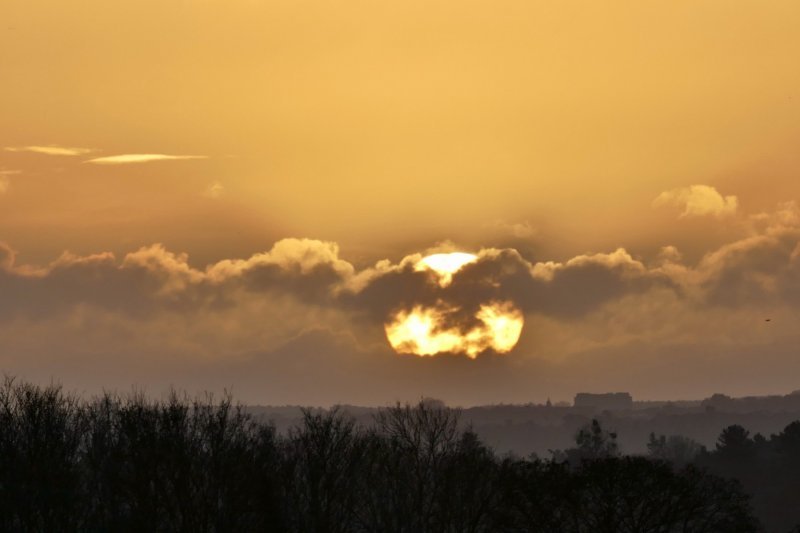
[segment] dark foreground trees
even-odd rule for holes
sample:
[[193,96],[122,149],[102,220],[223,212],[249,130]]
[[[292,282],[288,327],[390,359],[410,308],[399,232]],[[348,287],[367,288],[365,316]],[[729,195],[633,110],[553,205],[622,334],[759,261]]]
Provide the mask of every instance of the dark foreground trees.
[[[572,461],[499,459],[470,430],[459,423],[458,412],[433,401],[383,409],[370,427],[359,426],[342,410],[306,411],[302,425],[281,437],[268,425],[255,422],[228,398],[192,400],[174,395],[155,403],[138,394],[123,398],[109,394],[85,404],[55,387],[40,388],[7,380],[0,388],[0,531],[277,531],[330,533],[343,532],[654,532],[757,531],[757,526],[737,485],[690,466],[677,470],[666,462],[619,456],[612,434],[593,424],[577,435],[577,447],[562,454]],[[784,446],[794,449],[794,433],[787,433]]]
[[503,498],[498,507],[498,531],[587,532],[607,533],[624,532],[741,532],[758,531],[758,525],[749,511],[747,500],[735,482],[722,480],[690,466],[677,472],[667,463],[639,457],[607,458],[586,462],[578,469],[570,469],[566,464],[549,462],[520,462],[504,465],[501,485]]
[[0,531],[53,531],[78,529],[82,522],[80,515],[87,501],[82,479],[85,471],[82,467],[85,449],[84,435],[87,427],[86,411],[75,399],[65,395],[56,387],[40,388],[6,378],[0,388]]
[[800,420],[787,425],[782,432],[765,437],[759,434],[751,435],[749,431],[736,424],[723,429],[714,450],[699,455],[694,462],[716,475],[740,480],[746,493],[752,495],[752,504],[755,511],[761,518],[766,530],[771,532],[800,531]]

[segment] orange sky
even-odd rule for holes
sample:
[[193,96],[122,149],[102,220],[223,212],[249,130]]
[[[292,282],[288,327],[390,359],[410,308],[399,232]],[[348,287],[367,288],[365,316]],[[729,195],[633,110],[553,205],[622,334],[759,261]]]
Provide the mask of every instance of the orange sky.
[[[664,245],[680,250],[681,282],[704,288],[720,260],[724,247],[747,247],[753,236],[787,231],[785,264],[756,262],[749,273],[722,279],[736,295],[746,280],[774,296],[784,278],[793,280],[792,228],[783,203],[800,199],[800,31],[800,3],[795,1],[747,2],[716,1],[670,2],[417,1],[103,0],[4,0],[0,10],[0,243],[16,252],[9,281],[0,281],[0,290],[24,301],[31,281],[20,273],[49,268],[53,286],[82,285],[46,266],[67,250],[79,256],[113,251],[120,268],[126,254],[159,242],[171,253],[188,253],[185,266],[203,272],[207,265],[270,250],[280,238],[307,238],[338,243],[340,259],[360,273],[384,257],[394,263],[445,241],[473,254],[483,248],[515,248],[532,265],[624,249],[649,270],[660,268]],[[646,344],[654,361],[632,366],[639,395],[699,395],[730,385],[732,392],[768,391],[791,386],[780,379],[794,363],[786,336],[742,338],[725,329],[716,336],[687,326],[698,315],[725,325],[748,321],[748,308],[795,317],[795,300],[768,303],[755,295],[711,312],[689,299],[652,292],[615,294],[577,318],[529,309],[520,347],[506,359],[517,363],[567,365],[563,369],[529,370],[535,392],[523,381],[506,399],[557,397],[593,386],[589,370],[609,352],[627,361]],[[280,350],[290,340],[320,325],[351,334],[370,355],[367,374],[399,396],[418,392],[395,371],[374,361],[387,357],[381,328],[359,322],[345,303],[306,309],[304,297],[288,294],[298,314],[318,321],[268,326],[241,317],[246,309],[272,317],[262,303],[236,300],[231,316],[212,308],[170,309],[173,330],[155,333],[121,301],[111,307],[80,301],[52,316],[0,311],[0,340],[23,356],[0,347],[2,368],[36,377],[68,375],[105,350],[128,362],[133,357],[112,337],[78,343],[80,329],[95,320],[161,340],[140,345],[185,368],[198,356],[197,333],[181,320],[214,327],[216,352],[242,358],[256,350]],[[669,327],[685,332],[680,342],[703,354],[737,352],[735,377],[659,389],[657,370],[672,346],[627,323],[626,306],[640,305],[655,317],[670,301],[676,308]],[[466,402],[492,398],[492,390],[476,394],[465,377],[425,392]],[[776,362],[758,384],[748,383],[750,346],[770,346]],[[68,343],[75,363],[55,367],[47,352]],[[185,386],[218,386],[200,366]],[[125,380],[110,367],[82,385]],[[176,378],[141,369],[141,382]],[[624,379],[604,379],[601,387],[631,388]],[[356,399],[379,402],[381,387]],[[332,392],[319,395],[321,402],[340,399]],[[585,288],[565,299],[580,303]]]

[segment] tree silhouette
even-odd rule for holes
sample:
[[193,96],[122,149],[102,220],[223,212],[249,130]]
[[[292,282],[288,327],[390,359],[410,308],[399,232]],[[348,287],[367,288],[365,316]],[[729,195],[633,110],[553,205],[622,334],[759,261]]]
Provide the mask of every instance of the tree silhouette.
[[363,523],[368,531],[417,531],[421,533],[446,530],[452,507],[460,505],[463,511],[469,513],[475,509],[465,509],[457,500],[457,494],[451,494],[445,477],[447,472],[460,473],[456,464],[466,458],[460,452],[470,450],[481,454],[482,450],[473,443],[463,440],[458,426],[459,412],[447,408],[437,402],[423,400],[415,406],[400,404],[380,411],[375,418],[376,428],[371,437],[371,456],[370,489],[365,506]]
[[723,429],[716,444],[716,449],[720,456],[727,457],[733,459],[742,459],[750,455],[755,450],[753,441],[749,436],[749,431],[739,425],[732,425]]
[[614,432],[605,430],[597,419],[593,419],[589,423],[580,428],[575,436],[576,447],[560,451],[551,451],[554,460],[560,462],[566,461],[575,468],[585,461],[609,457],[619,456],[619,448],[616,440],[618,435]]
[[63,393],[61,387],[52,385],[42,389],[29,384],[16,382],[7,376],[0,387],[0,529],[7,531],[55,531],[65,529],[75,530],[81,527],[84,518],[75,511],[84,497],[81,485],[81,444],[85,426],[85,414],[75,397]]
[[329,412],[315,413],[309,410],[303,410],[303,426],[293,430],[283,446],[284,460],[282,477],[291,481],[285,487],[286,505],[293,511],[287,515],[289,528],[294,531],[316,531],[322,533],[336,533],[349,531],[355,520],[362,487],[360,476],[362,465],[365,460],[366,440],[356,428],[353,420],[336,408]]
[[429,400],[380,410],[371,424],[361,426],[342,408],[303,411],[303,422],[281,437],[270,424],[255,421],[227,395],[218,400],[210,396],[192,399],[174,392],[157,402],[137,393],[124,397],[107,393],[86,403],[54,386],[42,388],[7,378],[0,387],[0,531],[214,531],[479,533],[488,532],[746,532],[759,530],[747,497],[738,482],[724,477],[738,471],[759,512],[768,519],[770,530],[786,530],[799,522],[797,470],[800,423],[790,424],[781,434],[753,440],[741,426],[725,427],[715,450],[698,454],[691,462],[709,467],[717,476],[693,464],[681,466],[693,444],[685,439],[650,436],[651,458],[620,456],[615,433],[604,430],[596,419],[576,432],[576,446],[550,460],[505,458],[501,461],[459,417],[461,412]]
[[690,463],[699,455],[705,451],[704,447],[690,438],[679,435],[671,435],[668,437],[664,435],[657,436],[653,433],[650,433],[647,445],[648,453],[651,458],[668,462],[678,467],[682,467]]

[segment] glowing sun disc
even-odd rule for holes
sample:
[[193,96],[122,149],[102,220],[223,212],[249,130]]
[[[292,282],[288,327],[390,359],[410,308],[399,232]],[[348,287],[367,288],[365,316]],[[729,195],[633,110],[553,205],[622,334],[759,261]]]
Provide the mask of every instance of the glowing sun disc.
[[467,331],[462,331],[457,328],[444,326],[448,314],[458,310],[441,306],[432,307],[416,306],[409,311],[398,311],[384,327],[390,344],[399,353],[408,353],[420,356],[432,356],[442,353],[460,353],[474,359],[482,352],[492,350],[498,353],[507,353],[515,346],[520,337],[524,321],[522,313],[510,302],[495,302],[483,304],[475,315],[480,323]]

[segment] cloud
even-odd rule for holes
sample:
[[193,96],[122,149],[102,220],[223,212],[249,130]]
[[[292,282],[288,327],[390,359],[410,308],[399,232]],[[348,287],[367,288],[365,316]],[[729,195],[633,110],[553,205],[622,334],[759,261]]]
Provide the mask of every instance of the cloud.
[[[143,248],[126,256],[112,271],[119,281],[135,293],[132,301],[144,305],[169,305],[183,308],[232,305],[242,292],[249,294],[282,294],[305,304],[364,317],[369,324],[380,325],[396,310],[420,305],[435,306],[444,301],[460,311],[448,315],[448,327],[474,328],[474,317],[487,301],[510,301],[528,313],[540,313],[562,317],[578,317],[614,299],[658,286],[670,286],[672,280],[658,268],[648,268],[621,249],[608,254],[581,255],[564,262],[529,263],[515,251],[490,249],[479,251],[477,262],[466,266],[454,276],[453,283],[443,288],[432,272],[417,270],[416,263],[422,258],[417,254],[405,257],[396,265],[387,260],[360,271],[340,256],[336,243],[305,239],[285,239],[278,242],[267,252],[256,254],[247,259],[226,259],[202,269],[190,267],[186,254],[175,254],[158,245]],[[46,269],[50,276],[67,265],[74,266],[80,261],[75,256],[65,256]]]
[[241,295],[269,295],[290,298],[303,304],[359,317],[365,324],[382,325],[392,314],[417,307],[440,308],[443,304],[459,311],[448,314],[448,327],[467,329],[474,327],[476,314],[486,302],[510,302],[528,316],[541,315],[560,320],[579,320],[609,304],[630,296],[656,291],[669,291],[695,305],[742,305],[752,302],[800,302],[800,210],[793,203],[772,214],[756,215],[753,233],[708,253],[695,265],[685,264],[678,248],[667,246],[650,262],[638,258],[622,247],[610,252],[580,254],[562,261],[529,261],[513,248],[487,248],[475,252],[476,259],[453,274],[452,282],[443,287],[435,272],[417,268],[423,254],[412,254],[397,261],[383,260],[362,269],[341,257],[337,243],[310,239],[282,239],[268,250],[243,259],[225,259],[202,268],[191,266],[187,254],[172,252],[159,243],[128,253],[120,261],[110,252],[84,256],[65,253],[46,267],[15,264],[9,247],[1,255],[0,288],[7,297],[0,307],[1,313],[50,313],[83,304],[135,313],[153,309],[189,311],[236,305]]
[[195,155],[179,155],[157,154],[122,154],[120,155],[106,156],[95,158],[85,161],[87,163],[106,165],[134,164],[163,161],[206,159],[209,156]]
[[[21,264],[11,247],[0,243],[0,361],[6,371],[45,378],[73,376],[86,390],[137,383],[210,387],[235,385],[254,400],[383,402],[431,392],[450,400],[477,401],[487,370],[495,377],[486,399],[527,401],[531,383],[538,383],[552,394],[570,394],[586,386],[617,387],[632,383],[658,384],[674,362],[696,370],[711,366],[731,350],[749,357],[771,350],[776,353],[774,377],[793,369],[800,293],[800,207],[787,203],[776,211],[749,217],[748,233],[688,263],[675,246],[665,246],[649,260],[623,248],[557,260],[530,260],[513,248],[489,248],[473,251],[478,258],[453,274],[452,282],[443,288],[433,271],[416,269],[421,253],[358,267],[343,257],[337,243],[311,239],[283,239],[264,251],[242,259],[230,258],[199,268],[185,255],[155,243],[119,256],[107,252],[88,255],[65,253],[43,267]],[[459,310],[447,315],[443,328],[470,329],[482,302],[507,300],[524,313],[525,323],[518,345],[505,359],[486,354],[474,361],[450,357],[427,359],[394,356],[383,328],[394,311],[420,305]],[[747,372],[741,372],[736,386],[747,387]],[[511,392],[504,384],[511,380],[519,385]],[[692,391],[702,391],[702,383],[695,380]]]
[[131,314],[162,311],[201,312],[207,308],[231,306],[244,293],[260,295],[286,295],[308,305],[332,306],[337,293],[354,272],[354,266],[338,257],[338,246],[334,243],[305,239],[284,239],[276,243],[269,251],[253,255],[248,259],[227,259],[199,269],[189,265],[187,254],[171,252],[159,243],[126,254],[120,261],[110,252],[82,256],[66,252],[48,265],[41,267],[16,264],[10,246],[0,247],[0,287],[0,316],[41,316],[55,314],[84,305]]
[[736,196],[731,195],[723,197],[714,187],[703,185],[694,185],[687,187],[679,188],[663,192],[653,201],[653,205],[657,207],[668,205],[683,209],[680,217],[710,216],[721,217],[732,215],[736,213],[738,206],[738,200]]
[[236,286],[248,291],[261,292],[283,292],[310,304],[319,305],[333,305],[338,295],[355,275],[355,268],[351,263],[339,257],[339,249],[337,243],[308,239],[300,239],[290,238],[277,241],[268,252],[258,253],[245,260],[222,260],[207,268],[204,275],[207,282],[216,286]]
[[[562,261],[529,261],[513,248],[488,248],[474,252],[477,258],[453,274],[452,282],[443,287],[434,272],[416,268],[423,255],[413,254],[396,261],[383,260],[362,269],[342,257],[336,242],[293,238],[277,241],[270,249],[243,259],[225,259],[201,268],[192,265],[187,254],[174,252],[157,243],[118,257],[108,252],[89,255],[63,254],[50,264],[38,267],[18,263],[10,246],[0,245],[0,320],[66,320],[75,313],[111,313],[123,320],[154,320],[170,315],[175,322],[196,321],[198,329],[204,323],[234,345],[254,341],[270,343],[300,329],[323,322],[365,332],[383,344],[383,324],[398,311],[422,307],[448,310],[443,328],[467,331],[476,327],[476,316],[487,302],[508,302],[524,313],[526,325],[543,321],[576,325],[618,309],[607,319],[619,322],[619,302],[635,301],[651,314],[669,302],[675,315],[694,310],[800,304],[800,209],[790,203],[774,213],[754,216],[752,233],[707,253],[697,264],[686,264],[678,249],[668,245],[649,262],[622,248],[607,252],[580,254]],[[656,332],[660,325],[641,321]],[[283,316],[281,310],[294,309],[291,317]]]
[[5,150],[11,152],[29,152],[53,156],[76,156],[88,154],[97,151],[94,149],[88,148],[66,147],[55,145],[44,146],[32,145],[33,146],[9,147],[5,147]]
[[223,185],[219,182],[213,182],[206,188],[204,192],[204,196],[213,199],[219,198],[223,194],[225,189]]
[[756,215],[753,219],[766,223],[766,227],[745,238],[725,245],[705,255],[696,269],[697,281],[709,302],[731,306],[755,304],[767,301],[779,301],[795,305],[800,303],[800,207],[794,202],[782,205],[776,213]]
[[453,311],[447,313],[444,328],[468,331],[476,327],[475,317],[488,302],[509,302],[527,314],[541,314],[570,319],[576,319],[611,301],[632,293],[643,292],[656,287],[673,287],[675,283],[657,267],[647,267],[622,248],[610,253],[580,255],[564,262],[528,262],[517,250],[488,248],[478,251],[476,260],[464,266],[453,275],[452,282],[443,287],[434,273],[419,270],[414,266],[421,258],[417,255],[408,256],[395,265],[384,261],[354,276],[358,281],[349,292],[342,293],[340,299],[369,320],[380,322],[400,311],[418,308],[440,308],[443,304]]

